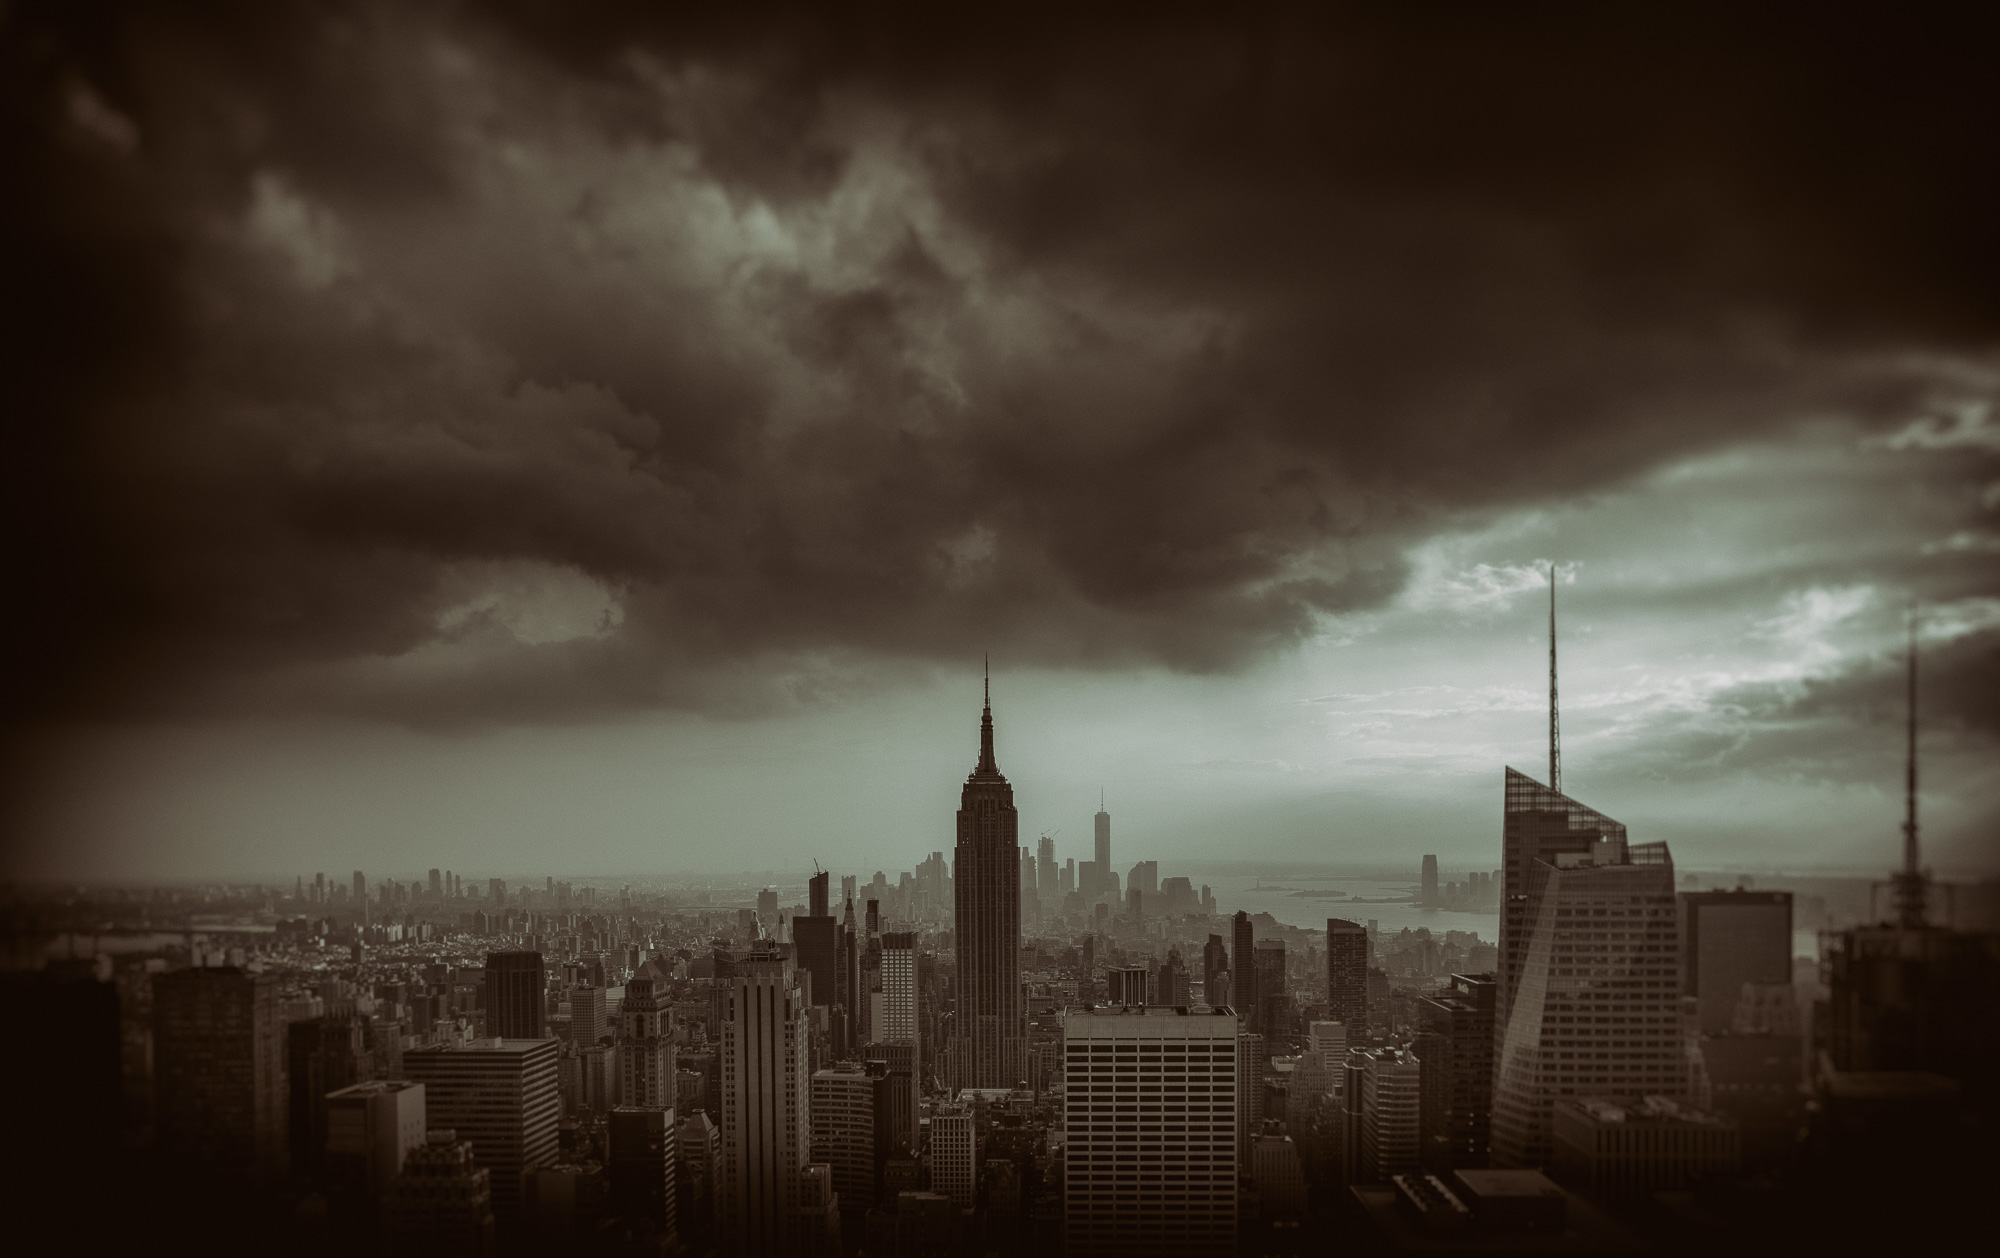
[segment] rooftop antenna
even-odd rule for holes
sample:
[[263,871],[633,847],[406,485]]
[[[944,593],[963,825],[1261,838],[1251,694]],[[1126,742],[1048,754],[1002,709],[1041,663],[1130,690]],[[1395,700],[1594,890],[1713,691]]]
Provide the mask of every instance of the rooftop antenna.
[[1562,789],[1561,778],[1557,669],[1556,592],[1556,566],[1551,562],[1549,577],[1550,585],[1549,640],[1549,785],[1551,790],[1560,793]]
[[1917,761],[1918,718],[1917,713],[1917,638],[1918,618],[1913,608],[1909,618],[1907,655],[1906,816],[1903,824],[1904,844],[1904,867],[1893,879],[1899,926],[1908,929],[1922,929],[1926,924],[1926,879],[1919,866],[1919,833],[1917,803],[1918,766]]

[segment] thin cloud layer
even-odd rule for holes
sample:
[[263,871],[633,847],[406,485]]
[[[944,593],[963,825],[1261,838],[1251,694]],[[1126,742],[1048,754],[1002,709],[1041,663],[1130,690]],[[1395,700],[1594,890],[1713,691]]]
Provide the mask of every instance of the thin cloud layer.
[[[1940,506],[1939,548],[1917,579],[1951,600],[1991,592],[1995,295],[1991,119],[2000,115],[1965,32],[1933,31],[1918,54],[1895,30],[1791,29],[1553,10],[1504,30],[1487,18],[1280,17],[945,33],[895,15],[685,24],[614,5],[412,11],[405,6],[285,4],[197,8],[21,6],[7,17],[8,136],[32,194],[8,211],[23,278],[10,311],[24,357],[9,501],[18,586],[16,713],[349,712],[413,721],[561,720],[638,708],[762,711],[989,651],[1021,665],[1238,669],[1399,599],[1436,535],[1641,481],[1660,468],[1830,421],[1905,453]],[[1504,600],[1525,571],[1498,561],[1440,589],[1447,603]],[[1827,589],[1895,561],[1832,545]],[[1892,479],[1868,488],[1885,511],[1905,489]]]

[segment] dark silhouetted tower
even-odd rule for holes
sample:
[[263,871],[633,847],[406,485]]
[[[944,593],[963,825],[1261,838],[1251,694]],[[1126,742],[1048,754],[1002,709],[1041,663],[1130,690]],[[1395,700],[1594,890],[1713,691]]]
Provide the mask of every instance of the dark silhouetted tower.
[[544,965],[542,955],[534,951],[489,952],[486,962],[486,1031],[489,1036],[511,1039],[540,1039],[549,1036],[546,1017]]
[[1018,858],[1018,817],[1010,784],[996,766],[989,687],[982,716],[979,760],[963,787],[955,853],[955,935],[958,963],[957,1039],[968,1085],[978,1087],[1011,1087],[1026,1077],[1025,1027],[1019,977],[1021,903]]
[[1094,816],[1094,863],[1095,874],[1092,885],[1084,889],[1086,895],[1093,895],[1107,888],[1111,867],[1111,820],[1108,812],[1104,809],[1101,796],[1100,810]]
[[1356,1031],[1367,1024],[1367,994],[1369,961],[1369,939],[1365,928],[1351,920],[1327,919],[1327,944],[1328,1020],[1342,1022],[1347,1028],[1350,1041],[1356,1038]]
[[285,1029],[275,984],[269,977],[233,968],[188,968],[159,974],[153,980],[153,1042],[157,1141],[162,1153],[178,1165],[202,1168],[225,1175],[274,1174],[283,1170],[286,1148]]
[[1231,980],[1231,1004],[1245,1024],[1247,1033],[1261,1032],[1253,926],[1246,911],[1239,910],[1232,921]]
[[1230,962],[1228,949],[1219,934],[1209,934],[1202,955],[1204,1002],[1212,1006],[1229,1003],[1228,980]]

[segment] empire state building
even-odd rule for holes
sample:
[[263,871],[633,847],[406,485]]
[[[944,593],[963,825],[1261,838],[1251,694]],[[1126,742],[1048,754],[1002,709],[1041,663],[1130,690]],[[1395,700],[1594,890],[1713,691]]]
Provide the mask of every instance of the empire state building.
[[995,758],[989,681],[982,718],[980,757],[964,786],[957,818],[955,858],[955,938],[958,992],[953,1056],[960,1078],[954,1086],[1011,1088],[1026,1078],[1025,1025],[1019,975],[1021,916],[1018,816],[1010,783],[999,772]]

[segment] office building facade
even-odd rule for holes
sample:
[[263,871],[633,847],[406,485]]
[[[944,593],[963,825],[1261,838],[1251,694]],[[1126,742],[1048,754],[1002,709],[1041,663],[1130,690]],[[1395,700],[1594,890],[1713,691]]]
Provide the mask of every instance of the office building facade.
[[1745,984],[1763,987],[1791,985],[1793,898],[1789,891],[1718,890],[1680,893],[1683,992],[1694,1000],[1697,1028],[1705,1036],[1728,1033]]
[[978,1137],[976,1121],[971,1106],[961,1102],[945,1102],[936,1107],[932,1116],[929,1148],[932,1190],[950,1200],[957,1209],[969,1209],[975,1204],[978,1182]]
[[1391,1176],[1417,1171],[1421,1141],[1421,1064],[1414,1054],[1401,1049],[1383,1048],[1354,1054],[1360,1059],[1358,1109],[1359,1121],[1360,1178],[1367,1183],[1385,1183]]
[[606,1152],[613,1213],[629,1222],[644,1223],[664,1247],[671,1247],[677,1237],[676,1112],[670,1107],[615,1107],[607,1114]]
[[488,1038],[511,1039],[541,1039],[549,1035],[546,1012],[546,983],[543,957],[538,951],[516,951],[489,952],[486,960],[485,987],[485,1030]]
[[1232,933],[1230,963],[1231,990],[1229,1003],[1245,1023],[1245,1030],[1253,1033],[1260,1032],[1256,963],[1254,956],[1254,928],[1246,911],[1238,910],[1231,922]]
[[1356,1030],[1366,1025],[1368,1005],[1368,973],[1370,966],[1370,945],[1366,929],[1358,923],[1342,919],[1327,919],[1327,982],[1328,1018]]
[[523,1177],[535,1168],[555,1162],[559,1149],[558,1042],[552,1039],[487,1038],[455,1046],[414,1050],[404,1054],[404,1071],[410,1080],[424,1083],[427,1119],[433,1130],[450,1129],[470,1144],[479,1165],[489,1172],[493,1211],[504,1227],[522,1219]]
[[1497,983],[1491,975],[1453,975],[1442,992],[1419,999],[1415,1051],[1422,1064],[1423,1163],[1430,1170],[1487,1167],[1490,1153]]
[[[1559,850],[1533,861],[1524,876],[1525,896],[1511,928],[1518,955],[1515,987],[1501,1027],[1492,1118],[1492,1160],[1500,1167],[1545,1168],[1551,1157],[1552,1106],[1563,1097],[1637,1098],[1649,1095],[1684,1097],[1690,1081],[1681,1017],[1679,928],[1671,857],[1664,843],[1628,845],[1621,827],[1601,833],[1584,851]],[[1504,980],[1495,1007],[1508,1005]]]
[[284,1027],[276,985],[269,977],[230,967],[196,967],[154,975],[152,1020],[156,1139],[162,1153],[176,1165],[232,1176],[272,1177],[285,1171],[288,1121]]
[[635,977],[628,980],[619,1017],[622,1033],[616,1047],[619,1070],[619,1103],[624,1106],[671,1110],[677,1101],[673,1043],[668,1014],[651,978]]
[[1230,1252],[1236,1240],[1238,1186],[1238,1025],[1233,1014],[1154,1005],[1140,1009],[1072,1010],[1061,1021],[1066,1150],[1064,1230],[1068,1254],[1132,1254],[1202,1255]]
[[805,1000],[790,959],[761,951],[736,962],[722,1028],[721,1063],[721,1180],[717,1191],[720,1232],[730,1253],[774,1256],[792,1251],[810,1139],[809,1049]]

